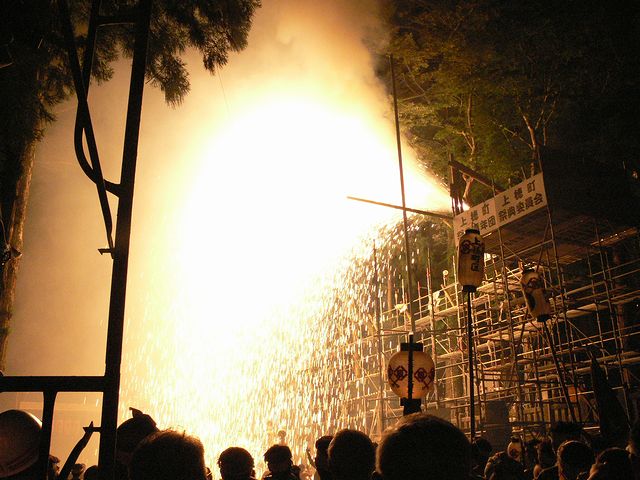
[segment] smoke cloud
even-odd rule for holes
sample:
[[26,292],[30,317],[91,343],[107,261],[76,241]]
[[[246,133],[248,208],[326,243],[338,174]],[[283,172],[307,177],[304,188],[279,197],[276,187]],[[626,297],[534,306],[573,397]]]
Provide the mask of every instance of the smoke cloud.
[[[392,219],[390,212],[344,200],[347,194],[400,204],[393,125],[387,95],[375,76],[369,47],[384,50],[385,35],[375,1],[266,0],[255,18],[247,50],[234,56],[214,77],[205,72],[196,53],[187,53],[192,89],[184,104],[175,110],[165,106],[161,92],[148,87],[145,91],[134,208],[126,319],[122,417],[129,405],[145,409],[164,425],[192,429],[204,421],[202,408],[172,400],[206,383],[198,379],[226,368],[234,350],[246,348],[252,338],[275,342],[265,331],[265,319],[287,309],[319,268],[326,268],[372,225]],[[106,244],[95,188],[76,164],[72,147],[74,101],[61,107],[37,153],[8,359],[8,375],[99,375],[103,373],[111,261],[96,250]],[[90,89],[90,106],[106,178],[118,180],[129,71],[128,62],[120,61],[113,81]],[[52,452],[64,458],[91,419],[99,423],[99,395],[71,394],[59,397]],[[442,188],[411,165],[411,152],[406,148],[408,197],[412,207],[446,210],[449,200]],[[2,395],[2,401],[10,406],[38,409],[39,395]],[[93,440],[80,460],[93,464],[98,442]],[[228,415],[235,415],[228,398],[215,408],[229,408]],[[216,396],[224,393],[208,391],[192,395]],[[249,436],[234,440],[254,442]],[[228,357],[215,357],[216,349]]]

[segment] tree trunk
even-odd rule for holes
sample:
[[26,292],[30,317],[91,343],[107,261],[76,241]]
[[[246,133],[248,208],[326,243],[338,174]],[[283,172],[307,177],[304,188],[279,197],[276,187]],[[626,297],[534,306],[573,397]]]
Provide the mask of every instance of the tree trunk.
[[[36,145],[36,140],[26,146],[22,152],[20,161],[21,169],[15,185],[15,198],[11,207],[11,212],[8,216],[10,220],[6,228],[7,239],[10,247],[18,251],[22,251],[24,227],[26,216],[26,209],[29,196]],[[0,370],[4,370],[6,365],[6,352],[12,317],[16,283],[20,261],[20,257],[10,259],[6,264],[2,272],[0,287]]]
[[540,157],[540,153],[536,130],[530,121],[527,115],[522,114],[522,116],[530,137],[530,147],[532,151],[532,159],[539,161]]

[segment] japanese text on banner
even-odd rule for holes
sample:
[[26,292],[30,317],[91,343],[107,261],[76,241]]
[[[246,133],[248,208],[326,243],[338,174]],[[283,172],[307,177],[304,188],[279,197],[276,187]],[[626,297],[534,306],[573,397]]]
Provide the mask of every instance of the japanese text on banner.
[[531,177],[488,200],[472,207],[468,210],[454,217],[454,230],[456,237],[456,242],[464,234],[465,230],[471,228],[479,230],[481,234],[486,234],[539,209],[547,205],[547,201],[542,172]]

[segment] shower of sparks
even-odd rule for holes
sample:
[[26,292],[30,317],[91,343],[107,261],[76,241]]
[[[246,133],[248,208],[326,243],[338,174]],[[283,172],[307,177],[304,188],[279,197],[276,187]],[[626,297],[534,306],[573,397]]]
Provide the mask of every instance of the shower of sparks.
[[[159,240],[146,254],[143,280],[148,296],[137,301],[145,310],[128,315],[120,418],[125,419],[127,406],[135,406],[154,416],[160,427],[179,428],[202,439],[209,463],[216,477],[215,459],[228,446],[241,446],[252,452],[260,471],[263,451],[278,440],[277,431],[284,430],[296,463],[305,463],[304,451],[321,435],[346,427],[367,431],[363,407],[349,400],[372,391],[363,374],[377,369],[376,358],[359,341],[363,334],[371,335],[374,319],[373,242],[395,241],[384,226],[397,224],[398,212],[346,200],[349,194],[397,204],[400,198],[394,138],[365,116],[308,98],[273,98],[240,112],[199,150],[189,190],[174,198],[176,224],[154,234]],[[445,193],[416,169],[406,167],[408,203],[417,208],[445,209],[449,201]]]

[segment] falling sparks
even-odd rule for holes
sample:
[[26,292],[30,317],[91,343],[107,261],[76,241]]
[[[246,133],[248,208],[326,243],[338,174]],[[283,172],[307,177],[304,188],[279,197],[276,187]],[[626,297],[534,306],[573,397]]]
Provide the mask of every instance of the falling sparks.
[[[374,1],[316,2],[309,0],[266,2],[256,18],[247,50],[232,59],[214,81],[188,57],[192,91],[178,111],[165,109],[161,93],[149,88],[145,91],[127,294],[120,421],[127,417],[129,405],[152,415],[161,427],[182,429],[203,439],[210,467],[224,448],[233,445],[246,447],[258,461],[282,429],[298,463],[317,437],[346,426],[366,430],[363,406],[352,400],[372,390],[364,375],[378,367],[369,343],[359,340],[374,331],[373,243],[401,245],[398,211],[347,200],[348,195],[393,204],[400,204],[397,155],[389,99],[376,77],[363,37],[377,30]],[[69,136],[76,115],[67,115],[68,129],[57,134],[65,139],[56,156],[48,144],[36,165],[48,168],[42,175],[41,223],[59,230],[39,230],[40,256],[25,256],[25,268],[33,257],[32,277],[23,276],[23,316],[40,319],[33,335],[22,335],[36,363],[44,359],[45,374],[55,374],[60,366],[74,374],[93,374],[103,368],[104,340],[110,265],[106,258],[95,259],[95,247],[104,241],[92,185],[73,164]],[[121,145],[118,140],[126,107],[127,64],[117,66],[115,81],[92,87],[91,102],[107,179],[117,181]],[[446,211],[450,200],[439,185],[418,169],[405,145],[405,176],[409,207]],[[403,303],[401,283],[405,260],[378,255],[381,282],[400,286],[389,295],[390,303]],[[89,332],[77,357],[78,338],[65,338],[66,332]],[[55,275],[44,290],[39,280],[43,266]],[[51,344],[66,346],[63,358],[51,356]],[[36,333],[45,339],[36,349],[31,342]],[[216,90],[224,83],[225,96]]]
[[[211,466],[221,451],[232,444],[245,447],[259,460],[268,446],[278,441],[277,431],[284,430],[297,462],[305,462],[304,451],[321,435],[346,427],[365,429],[363,412],[354,411],[349,400],[364,389],[363,372],[372,369],[359,341],[374,313],[372,243],[388,223],[396,224],[398,212],[346,200],[349,193],[397,203],[399,193],[392,137],[382,136],[361,117],[311,98],[269,98],[239,115],[202,147],[200,166],[191,191],[176,206],[180,220],[164,247],[173,253],[159,266],[156,251],[148,252],[150,274],[144,277],[148,296],[142,317],[128,320],[122,407],[135,406],[152,414],[161,426],[180,428],[203,439]],[[446,206],[446,195],[411,168],[408,183],[414,205]]]

